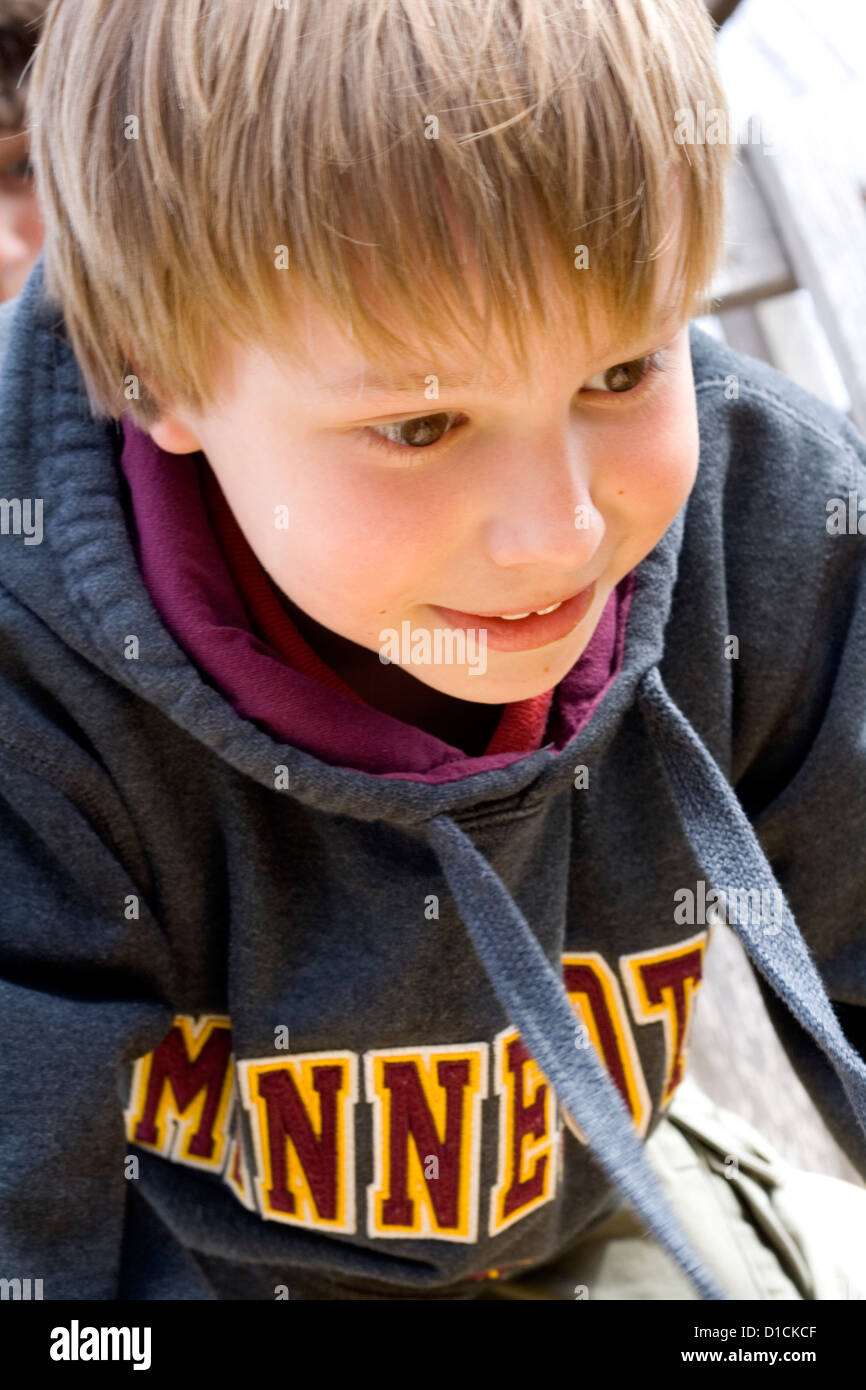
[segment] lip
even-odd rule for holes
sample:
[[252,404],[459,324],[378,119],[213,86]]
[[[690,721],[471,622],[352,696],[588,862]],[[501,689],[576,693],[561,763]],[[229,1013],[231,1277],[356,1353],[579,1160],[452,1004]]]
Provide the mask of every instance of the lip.
[[595,595],[596,580],[590,585],[562,603],[554,612],[541,616],[534,613],[527,618],[514,620],[464,612],[434,605],[429,605],[445,626],[454,629],[481,629],[486,631],[486,642],[490,649],[504,652],[530,650],[546,646],[563,639],[587,616]]
[[476,614],[472,616],[487,618],[495,618],[502,617],[511,618],[524,614],[542,613],[546,609],[551,607],[555,604],[562,605],[571,599],[579,595],[573,591],[568,594],[564,595],[557,599],[549,599],[536,603],[525,603],[521,606],[510,610],[506,613]]

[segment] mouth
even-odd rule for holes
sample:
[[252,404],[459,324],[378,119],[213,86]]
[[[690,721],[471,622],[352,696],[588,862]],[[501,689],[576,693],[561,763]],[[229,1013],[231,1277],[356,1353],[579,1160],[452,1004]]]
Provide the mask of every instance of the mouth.
[[443,624],[451,628],[478,629],[485,630],[488,648],[501,651],[519,651],[543,647],[563,639],[586,617],[594,600],[596,584],[594,580],[590,585],[576,594],[536,611],[527,611],[499,614],[479,614],[430,605]]

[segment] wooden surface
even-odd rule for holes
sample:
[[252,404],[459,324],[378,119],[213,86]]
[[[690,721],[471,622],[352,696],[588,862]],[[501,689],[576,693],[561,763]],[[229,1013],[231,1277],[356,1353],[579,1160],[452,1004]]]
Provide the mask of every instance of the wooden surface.
[[[841,406],[839,391],[849,387],[851,412],[862,430],[866,425],[866,19],[866,0],[744,0],[717,38],[720,69],[737,131],[758,115],[780,153],[772,155],[748,145],[731,181],[726,231],[727,263],[714,289],[721,297],[721,315],[707,322],[736,349],[768,360],[816,394]],[[866,1186],[831,1136],[776,1038],[745,951],[730,926],[714,928],[688,1050],[688,1072],[718,1104],[747,1118],[794,1165]],[[834,380],[827,345],[846,380]],[[801,295],[812,295],[814,315],[799,301]]]
[[759,299],[789,292],[797,288],[797,281],[770,206],[746,157],[744,149],[740,147],[727,190],[725,225],[725,260],[711,288],[717,314],[751,306]]
[[816,133],[779,144],[774,155],[762,155],[749,150],[751,167],[773,207],[798,283],[809,290],[851,398],[851,415],[861,432],[866,433],[866,203],[833,148],[814,149]]
[[[844,405],[861,431],[866,433],[866,65],[866,2],[857,0],[744,0],[716,39],[719,64],[735,130],[743,132],[749,120],[766,142],[742,144],[742,164],[731,184],[727,266],[718,286],[723,310],[752,304],[764,278],[763,295],[777,294],[786,267],[811,300],[802,316],[796,300],[765,314],[761,328],[772,358],[776,344],[788,354],[780,366],[801,383],[837,405],[838,387],[824,384],[820,357],[809,354],[810,308],[830,349],[848,397]],[[790,324],[800,329],[803,345],[788,344]]]
[[704,981],[700,989],[688,1051],[687,1071],[716,1103],[737,1113],[756,1126],[789,1162],[800,1168],[844,1179],[860,1186],[866,1185],[830,1134],[790,1064],[773,1029],[746,954],[733,929],[725,924],[714,927],[707,956]]

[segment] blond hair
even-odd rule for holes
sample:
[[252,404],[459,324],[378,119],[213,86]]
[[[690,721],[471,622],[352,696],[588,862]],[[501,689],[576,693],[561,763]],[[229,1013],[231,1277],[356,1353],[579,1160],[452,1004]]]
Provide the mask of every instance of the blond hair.
[[[683,143],[675,137],[678,111],[726,107],[715,65],[713,25],[701,0],[148,0],[54,0],[34,66],[30,99],[33,156],[46,227],[45,290],[61,309],[95,415],[128,416],[144,428],[173,403],[202,414],[216,398],[216,347],[231,338],[304,360],[300,296],[312,295],[377,367],[404,362],[408,346],[393,322],[412,325],[412,357],[464,338],[486,346],[492,314],[503,326],[515,357],[526,366],[525,315],[547,328],[550,308],[537,274],[541,254],[553,255],[583,329],[591,297],[619,327],[644,333],[656,315],[657,256],[671,228],[673,183],[686,197],[675,280],[684,315],[708,288],[722,249],[724,187],[732,150],[721,143]],[[485,288],[482,318],[471,301],[445,200],[469,234]]]

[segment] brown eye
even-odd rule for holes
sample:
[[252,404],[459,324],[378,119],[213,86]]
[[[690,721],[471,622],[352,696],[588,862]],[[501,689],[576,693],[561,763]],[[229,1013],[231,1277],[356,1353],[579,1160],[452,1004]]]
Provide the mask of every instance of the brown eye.
[[653,390],[659,381],[669,370],[670,344],[649,354],[618,364],[600,373],[585,384],[584,390],[596,391],[602,394],[634,394],[643,396]]
[[8,165],[5,169],[0,168],[0,184],[6,187],[7,191],[14,193],[30,191],[34,175],[34,170],[29,160],[26,156],[12,164]]
[[602,375],[608,389],[614,392],[622,392],[634,389],[646,374],[649,357],[643,357],[632,361],[616,365],[608,369]]
[[421,448],[436,444],[445,434],[449,424],[453,418],[453,412],[444,412],[385,425],[370,427],[373,434],[385,439],[398,447]]

